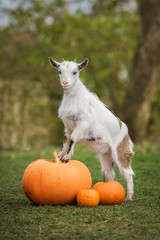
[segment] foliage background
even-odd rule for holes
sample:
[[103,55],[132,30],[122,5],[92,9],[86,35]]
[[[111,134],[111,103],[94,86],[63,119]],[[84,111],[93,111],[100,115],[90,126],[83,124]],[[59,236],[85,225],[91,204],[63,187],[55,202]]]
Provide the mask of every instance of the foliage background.
[[[61,59],[70,60],[77,58],[77,62],[81,62],[87,56],[90,61],[88,67],[80,75],[81,79],[89,89],[97,93],[101,100],[112,109],[116,113],[122,115],[120,111],[123,104],[126,92],[130,83],[130,77],[132,73],[132,64],[135,52],[139,41],[141,30],[141,23],[138,8],[134,8],[129,5],[130,1],[124,0],[100,1],[76,1],[80,5],[85,2],[88,9],[81,8],[71,12],[70,10],[73,4],[71,1],[55,0],[50,1],[44,0],[30,0],[26,1],[20,0],[16,0],[17,5],[5,8],[2,3],[1,18],[3,17],[2,13],[8,17],[8,21],[6,25],[1,25],[0,34],[0,44],[1,48],[0,55],[0,98],[1,102],[0,111],[0,149],[22,149],[29,150],[33,147],[42,146],[50,144],[54,144],[58,145],[62,142],[63,126],[61,122],[57,117],[57,112],[63,93],[60,86],[56,70],[53,70],[48,60],[50,56],[57,61],[61,61]],[[159,116],[160,106],[159,100],[160,88],[158,88],[153,100],[152,113],[146,136],[154,140],[159,138],[160,126]]]

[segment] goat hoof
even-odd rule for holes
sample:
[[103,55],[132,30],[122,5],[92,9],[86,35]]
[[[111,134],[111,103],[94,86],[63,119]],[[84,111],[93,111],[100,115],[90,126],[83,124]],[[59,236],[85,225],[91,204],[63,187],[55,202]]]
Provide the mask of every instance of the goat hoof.
[[133,201],[133,194],[129,195],[127,193],[126,199],[124,200],[129,201]]
[[62,157],[61,162],[66,163],[70,160],[63,158]]

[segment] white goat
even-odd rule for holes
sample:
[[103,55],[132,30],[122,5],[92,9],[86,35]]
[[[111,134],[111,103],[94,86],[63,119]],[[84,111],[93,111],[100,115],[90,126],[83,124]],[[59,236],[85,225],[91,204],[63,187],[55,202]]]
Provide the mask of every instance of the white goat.
[[79,71],[86,67],[88,63],[88,59],[85,59],[82,63],[78,64],[74,61],[63,61],[59,63],[50,58],[50,62],[59,72],[60,82],[64,90],[64,95],[59,111],[59,116],[63,121],[65,128],[65,133],[64,142],[62,150],[59,154],[61,161],[67,162],[73,154],[75,145],[77,142],[81,142],[88,146],[93,151],[99,155],[103,174],[103,180],[108,181],[113,180],[115,175],[113,168],[114,163],[119,167],[120,172],[124,177],[127,183],[127,200],[132,200],[133,194],[133,177],[134,173],[131,167],[131,158],[134,153],[132,149],[133,144],[128,134],[128,127],[108,109],[108,107],[103,104],[95,94],[89,91],[79,79]]

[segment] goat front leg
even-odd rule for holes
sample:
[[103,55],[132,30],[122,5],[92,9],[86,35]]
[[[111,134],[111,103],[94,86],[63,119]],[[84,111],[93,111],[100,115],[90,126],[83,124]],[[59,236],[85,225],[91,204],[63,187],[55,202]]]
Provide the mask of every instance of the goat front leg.
[[62,150],[59,152],[58,156],[60,159],[61,160],[62,160],[64,156],[67,152],[68,147],[70,142],[70,138],[69,135],[65,134],[64,137]]
[[73,140],[71,140],[68,148],[67,152],[61,159],[62,162],[68,162],[71,158],[72,154],[73,156],[75,143]]
[[82,129],[83,129],[81,125],[79,125],[79,126],[75,128],[70,137],[70,143],[66,154],[62,157],[62,161],[64,162],[68,162],[71,158],[71,157],[74,153],[74,149],[76,142],[80,140],[83,135],[83,133]]

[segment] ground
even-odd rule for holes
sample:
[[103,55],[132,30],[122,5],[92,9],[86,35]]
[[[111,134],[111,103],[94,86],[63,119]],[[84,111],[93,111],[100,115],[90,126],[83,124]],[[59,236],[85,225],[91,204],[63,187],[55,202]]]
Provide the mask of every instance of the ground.
[[[1,199],[0,204],[1,208],[0,221],[0,239],[33,240],[76,239],[112,239],[116,240],[129,239],[142,239],[140,240],[158,239],[160,235],[160,173],[160,144],[152,144],[145,141],[143,144],[134,146],[136,153],[132,165],[135,172],[134,181],[135,195],[133,201],[125,201],[120,205],[98,206],[93,208],[81,207],[77,205],[53,206],[35,206],[29,201],[23,192],[22,187],[22,177],[25,169],[31,161],[40,158],[52,158],[52,151],[60,149],[54,147],[37,150],[33,150],[29,152],[23,152],[5,151],[1,152],[0,165],[0,185]],[[77,159],[85,163],[91,172],[93,184],[102,180],[102,176],[99,161],[97,157],[83,146],[77,146],[73,160]],[[120,182],[126,190],[126,183],[116,168],[116,176],[115,180]]]

